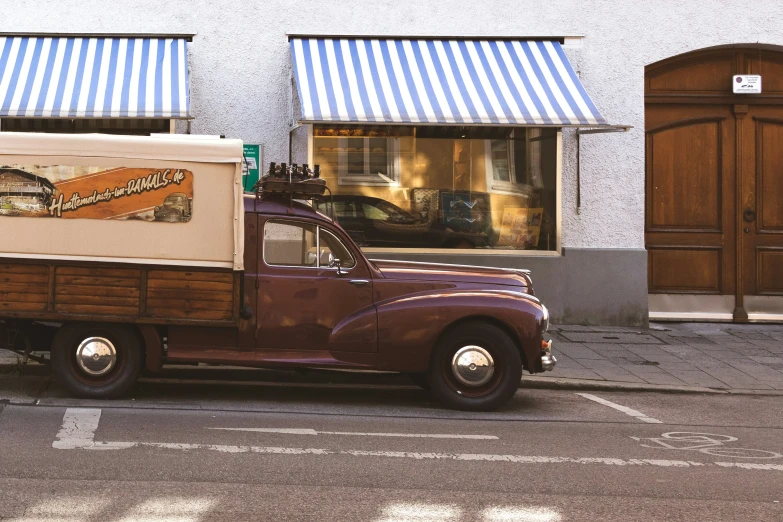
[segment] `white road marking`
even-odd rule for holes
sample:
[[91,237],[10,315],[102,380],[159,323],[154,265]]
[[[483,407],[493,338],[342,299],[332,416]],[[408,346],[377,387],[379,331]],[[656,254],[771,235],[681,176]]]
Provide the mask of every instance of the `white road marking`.
[[462,509],[456,505],[415,502],[397,502],[383,508],[381,517],[374,522],[440,522],[459,521],[462,515]]
[[558,522],[562,520],[561,516],[557,511],[543,507],[492,507],[484,510],[482,514],[483,521],[490,522]]
[[277,428],[227,428],[217,427],[215,428],[206,428],[212,430],[237,431],[267,433],[273,433],[303,435],[327,435],[350,436],[369,436],[384,437],[417,438],[452,439],[487,440],[498,440],[498,436],[486,435],[437,434],[396,433],[370,432],[346,432],[318,431],[311,429]]
[[95,432],[98,427],[101,415],[101,409],[87,408],[68,408],[65,412],[60,430],[57,435],[57,440],[52,446],[58,449],[70,449],[79,448],[93,443]]
[[68,408],[65,413],[61,430],[53,444],[54,449],[74,450],[118,450],[142,447],[183,451],[204,450],[235,454],[246,453],[288,455],[343,455],[361,457],[403,458],[419,460],[438,460],[500,462],[519,464],[573,464],[619,466],[639,466],[693,468],[715,466],[751,470],[783,471],[783,465],[719,462],[712,463],[678,460],[606,458],[602,457],[562,457],[497,454],[446,453],[356,450],[339,450],[320,448],[301,448],[179,443],[137,442],[103,442],[93,440],[100,418],[101,409]]
[[173,497],[162,497],[148,500],[133,508],[131,512],[119,522],[137,522],[141,521],[158,522],[197,522],[203,519],[204,514],[215,506],[216,502],[208,499]]
[[662,423],[662,421],[652,417],[650,417],[641,412],[612,402],[594,395],[585,393],[576,393],[576,394],[585,398],[609,407],[622,412],[629,416],[634,417],[646,423]]

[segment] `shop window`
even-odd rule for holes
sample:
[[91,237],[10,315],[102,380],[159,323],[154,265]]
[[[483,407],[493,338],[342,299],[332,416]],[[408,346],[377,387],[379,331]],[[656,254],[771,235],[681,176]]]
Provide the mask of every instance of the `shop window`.
[[313,162],[321,166],[321,172],[332,192],[336,219],[359,245],[366,248],[376,247],[430,249],[435,248],[537,250],[552,251],[557,249],[558,129],[538,128],[468,127],[340,126],[315,125],[313,135]]

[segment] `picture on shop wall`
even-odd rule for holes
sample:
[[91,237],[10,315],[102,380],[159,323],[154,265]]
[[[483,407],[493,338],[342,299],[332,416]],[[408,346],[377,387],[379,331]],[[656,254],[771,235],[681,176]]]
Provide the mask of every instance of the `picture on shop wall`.
[[504,246],[523,249],[537,248],[539,241],[542,219],[543,221],[543,208],[537,208],[504,207],[498,246]]

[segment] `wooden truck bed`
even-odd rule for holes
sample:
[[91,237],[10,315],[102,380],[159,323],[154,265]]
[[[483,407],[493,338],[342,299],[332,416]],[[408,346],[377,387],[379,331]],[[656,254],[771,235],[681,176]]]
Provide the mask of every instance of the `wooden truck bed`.
[[55,321],[90,321],[177,325],[235,326],[239,321],[241,273],[229,269],[117,264],[107,263],[43,261],[0,258],[0,317]]

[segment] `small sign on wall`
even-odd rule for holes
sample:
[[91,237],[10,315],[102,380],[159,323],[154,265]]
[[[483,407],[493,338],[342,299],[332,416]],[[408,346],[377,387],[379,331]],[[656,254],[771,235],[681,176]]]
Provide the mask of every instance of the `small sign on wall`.
[[735,75],[733,78],[733,93],[742,94],[758,94],[762,93],[762,80],[760,75]]
[[243,149],[243,160],[242,165],[243,187],[245,191],[250,191],[259,179],[261,160],[261,146],[256,144],[244,144]]

